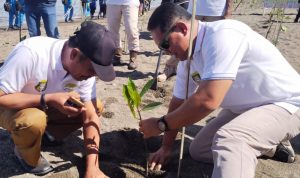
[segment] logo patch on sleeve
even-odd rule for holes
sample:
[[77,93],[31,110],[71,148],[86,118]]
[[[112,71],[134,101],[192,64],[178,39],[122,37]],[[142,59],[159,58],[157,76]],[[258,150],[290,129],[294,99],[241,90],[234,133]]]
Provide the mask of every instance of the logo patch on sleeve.
[[191,74],[191,76],[194,82],[198,85],[199,85],[201,81],[201,77],[199,73],[197,72],[195,72]]
[[77,85],[73,83],[68,83],[63,87],[64,89],[64,91],[69,92],[74,91],[77,87]]
[[35,89],[39,92],[45,91],[47,87],[47,80],[42,80],[40,81],[39,81],[37,85],[36,84]]

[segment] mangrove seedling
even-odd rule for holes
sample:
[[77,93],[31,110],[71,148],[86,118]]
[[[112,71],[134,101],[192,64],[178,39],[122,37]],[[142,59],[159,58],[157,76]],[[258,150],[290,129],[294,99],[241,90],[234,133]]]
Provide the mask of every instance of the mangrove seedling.
[[[134,118],[137,118],[137,114],[138,116],[140,121],[142,120],[141,113],[141,111],[144,111],[153,109],[157,107],[163,103],[160,102],[153,102],[148,104],[144,106],[141,105],[142,101],[142,98],[146,92],[150,89],[154,82],[154,79],[149,80],[144,86],[141,91],[142,92],[138,92],[137,88],[134,82],[129,78],[127,85],[124,84],[123,87],[123,95],[127,102],[131,112]],[[148,153],[148,150],[145,138],[144,140],[144,144],[146,153]],[[148,161],[146,161],[146,176],[148,176]]]

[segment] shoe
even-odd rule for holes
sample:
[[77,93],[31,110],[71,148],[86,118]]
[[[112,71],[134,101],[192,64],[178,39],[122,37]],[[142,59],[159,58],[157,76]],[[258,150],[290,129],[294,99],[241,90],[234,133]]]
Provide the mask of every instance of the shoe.
[[295,162],[295,152],[294,154],[292,150],[290,150],[281,143],[277,146],[276,151],[273,157],[273,159],[274,159],[278,161],[287,163],[291,163]]
[[21,28],[16,25],[14,25],[13,28],[15,30],[21,30],[19,29]]
[[14,27],[13,26],[10,26],[5,30],[8,31],[14,30]]
[[157,78],[158,82],[164,82],[169,78],[174,75],[176,75],[176,68],[172,67],[166,66],[163,72],[162,74],[161,72],[160,76],[159,74]]
[[128,65],[128,69],[131,70],[135,70],[136,69],[138,65],[137,64],[137,58],[138,52],[131,50],[130,51],[130,61]]
[[113,62],[112,62],[114,66],[117,66],[121,64],[121,59],[123,50],[121,48],[117,48],[117,50],[116,50],[114,55]]
[[62,144],[65,142],[57,140],[51,135],[46,130],[43,136],[41,146],[44,147],[52,147],[64,145]]
[[68,22],[74,22],[74,20],[73,19],[69,19]]
[[29,165],[23,160],[15,146],[14,151],[15,155],[23,168],[29,173],[31,173],[40,176],[44,175],[54,170],[53,169],[53,168],[49,162],[41,155],[39,159],[38,163],[36,167],[33,167]]
[[298,23],[298,19],[296,19],[295,18],[294,23]]

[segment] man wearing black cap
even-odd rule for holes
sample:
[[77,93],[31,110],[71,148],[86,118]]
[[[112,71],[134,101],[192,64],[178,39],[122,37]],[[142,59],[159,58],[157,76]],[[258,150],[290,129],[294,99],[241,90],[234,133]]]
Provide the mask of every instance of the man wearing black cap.
[[[81,25],[81,29],[67,40],[61,40],[45,37],[35,37],[25,40],[17,45],[14,50],[10,53],[4,64],[0,69],[0,127],[7,129],[10,133],[15,145],[14,151],[22,166],[29,172],[38,175],[42,175],[54,170],[49,163],[41,154],[41,143],[45,143],[45,145],[60,143],[67,135],[83,126],[84,145],[86,149],[86,177],[105,177],[104,173],[99,169],[98,161],[98,154],[100,135],[99,117],[103,109],[101,102],[96,98],[96,85],[94,76],[98,76],[102,81],[112,81],[115,77],[115,73],[111,63],[116,46],[113,34],[101,25],[93,22],[85,22]],[[70,102],[71,97],[83,102],[85,106],[77,106]]]

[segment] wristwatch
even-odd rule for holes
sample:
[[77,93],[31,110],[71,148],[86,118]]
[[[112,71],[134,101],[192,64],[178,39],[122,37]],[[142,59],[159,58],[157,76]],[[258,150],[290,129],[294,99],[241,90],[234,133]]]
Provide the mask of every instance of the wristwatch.
[[45,93],[43,93],[42,95],[41,93],[40,102],[40,106],[44,112],[48,109],[48,105],[46,104],[45,97]]
[[165,116],[163,116],[158,120],[157,124],[158,122],[158,127],[161,132],[169,131],[169,128],[167,123],[165,119]]

